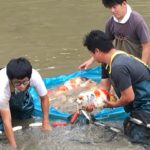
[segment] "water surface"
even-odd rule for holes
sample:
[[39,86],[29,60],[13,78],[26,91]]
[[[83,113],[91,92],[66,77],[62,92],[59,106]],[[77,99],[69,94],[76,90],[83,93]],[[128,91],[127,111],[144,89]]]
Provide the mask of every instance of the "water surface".
[[[0,67],[5,66],[9,60],[15,57],[27,57],[36,69],[40,72],[43,77],[47,77],[62,74],[70,73],[76,71],[78,66],[89,57],[89,53],[82,45],[82,39],[86,33],[93,29],[99,29],[104,30],[106,20],[107,20],[110,15],[109,11],[101,4],[99,0],[26,0],[0,0],[0,21],[1,19],[0,28]],[[56,150],[74,150],[78,149],[80,150],[85,149],[97,150],[101,149],[114,150],[131,150],[129,149],[140,150],[143,148],[138,145],[134,145],[129,142],[122,132],[119,134],[115,134],[101,127],[95,127],[93,124],[88,126],[71,126],[56,128],[51,132],[46,134],[37,129],[26,128],[15,133],[19,149],[24,150],[28,149],[45,150],[51,149]],[[128,0],[129,4],[131,4],[133,8],[142,14],[150,27],[150,1],[144,0]],[[2,135],[0,145],[0,149],[9,149],[7,142]]]

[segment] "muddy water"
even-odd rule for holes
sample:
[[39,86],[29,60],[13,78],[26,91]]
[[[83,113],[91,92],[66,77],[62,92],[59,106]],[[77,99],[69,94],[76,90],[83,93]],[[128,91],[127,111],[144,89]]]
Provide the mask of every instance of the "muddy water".
[[[80,64],[89,57],[88,51],[83,48],[82,43],[83,36],[92,29],[99,29],[104,30],[105,23],[110,14],[108,10],[104,8],[100,2],[96,0],[44,0],[5,0],[0,0],[0,21],[1,19],[0,28],[0,67],[4,67],[11,58],[23,56],[28,58],[36,69],[41,73],[43,77],[51,76],[60,74],[69,73],[77,70],[78,65]],[[143,148],[138,145],[132,145],[123,135],[123,131],[119,134],[115,134],[101,127],[96,127],[93,125],[89,126],[70,126],[52,129],[54,130],[52,132],[45,134],[41,130],[28,128],[22,130],[15,133],[19,149],[24,150],[28,149],[29,150],[35,149],[44,150],[52,149],[57,150],[57,149],[72,150],[78,149],[80,150],[85,149],[97,150],[101,149],[114,150],[119,149],[127,150],[131,149],[140,150]],[[131,4],[133,8],[142,14],[150,27],[150,2],[146,0],[128,0],[129,4]],[[2,135],[0,143],[0,149],[10,149],[4,137]]]
[[[100,149],[107,150],[132,150],[130,149],[137,150],[144,150],[144,148],[139,145],[134,145],[132,144],[124,137],[123,132],[119,133],[116,133],[107,129],[105,129],[102,127],[97,126],[93,125],[81,125],[83,126],[71,125],[64,127],[59,127],[55,128],[49,133],[44,133],[38,129],[36,128],[32,128],[24,129],[21,131],[16,131],[15,133],[18,144],[18,149],[23,150],[34,150],[32,149],[41,150],[77,150],[75,149],[84,150],[102,150]],[[10,149],[5,140],[2,139],[1,146],[0,144],[0,149],[5,150],[6,150]]]

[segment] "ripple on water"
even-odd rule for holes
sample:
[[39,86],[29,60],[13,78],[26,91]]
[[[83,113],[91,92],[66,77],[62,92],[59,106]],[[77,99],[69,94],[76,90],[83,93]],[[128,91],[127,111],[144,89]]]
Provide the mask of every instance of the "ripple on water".
[[[144,149],[141,146],[137,145],[132,145],[123,135],[123,133],[115,133],[109,130],[99,126],[98,127],[94,125],[90,124],[91,125],[78,126],[80,125],[70,125],[63,127],[52,128],[54,130],[50,132],[44,133],[40,130],[37,128],[32,128],[24,129],[15,133],[19,147],[20,150],[34,150],[32,149],[41,150],[50,150],[48,149],[57,150],[90,150],[101,150],[99,149],[108,150],[120,150],[118,149],[125,150],[129,150],[131,149],[136,150],[140,150]],[[5,139],[2,145],[0,145],[0,149],[9,150],[9,147],[7,143],[6,145],[6,141]]]
[[[130,149],[137,150],[145,150],[141,146],[132,144],[124,137],[123,132],[119,133],[116,133],[100,126],[96,126],[92,124],[88,125],[70,125],[63,127],[59,127],[55,128],[50,132],[43,132],[37,128],[26,128],[20,131],[15,132],[15,134],[17,141],[19,150],[34,150],[32,149],[41,150],[50,150],[48,149],[57,150],[90,150],[101,150],[99,149],[108,150],[132,150]],[[8,145],[5,137],[1,138],[2,144],[0,145],[0,149],[7,150],[11,149]]]

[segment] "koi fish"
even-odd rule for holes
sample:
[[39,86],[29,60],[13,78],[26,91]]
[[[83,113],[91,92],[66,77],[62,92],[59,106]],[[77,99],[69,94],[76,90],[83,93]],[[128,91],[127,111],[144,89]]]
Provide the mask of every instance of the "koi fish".
[[80,93],[79,92],[86,90],[90,88],[97,83],[95,83],[95,82],[86,78],[80,77],[75,77],[77,78],[73,78],[67,81],[62,85],[59,86],[54,89],[50,90],[48,90],[48,95],[51,101],[54,100],[60,96],[72,95],[76,95]]
[[77,91],[75,90],[83,88],[86,89],[87,88],[88,90],[88,86],[89,88],[91,84],[95,84],[95,82],[86,78],[80,77],[75,77],[77,78],[73,78],[67,81],[62,85],[60,85],[60,86],[56,88],[57,94],[68,93],[66,92]]
[[97,89],[92,89],[88,91],[84,91],[79,94],[77,99],[76,101],[80,107],[87,105],[89,103],[90,103],[94,104],[96,108],[101,108],[101,110],[104,106],[105,108],[105,105],[104,100],[109,99],[111,101],[116,101],[117,99],[114,95],[108,92],[107,90],[103,89],[95,88]]
[[50,90],[48,90],[48,93],[50,104],[56,108],[57,108],[63,111],[72,112],[77,109],[77,104],[75,103],[74,102],[77,97],[78,94],[82,91],[88,90],[89,89],[95,85],[96,85],[96,82],[93,81],[86,78],[80,77],[75,77],[77,78],[73,78],[67,81],[62,85],[59,86],[54,89]]
[[108,99],[112,99],[114,96],[105,90],[99,88],[97,83],[86,78],[78,77],[77,78],[73,78],[67,81],[62,85],[59,86],[52,90],[49,90],[48,93],[50,104],[56,108],[62,111],[66,111],[70,113],[75,112],[77,111],[78,107],[83,106],[89,103],[94,103],[95,107],[98,108],[103,108],[105,105],[104,100],[110,98]]

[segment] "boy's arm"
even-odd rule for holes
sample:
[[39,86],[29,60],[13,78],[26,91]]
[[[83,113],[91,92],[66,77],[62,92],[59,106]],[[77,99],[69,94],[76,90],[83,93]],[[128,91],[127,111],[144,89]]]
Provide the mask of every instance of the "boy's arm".
[[51,128],[49,120],[49,99],[47,95],[40,97],[41,101],[41,105],[43,114],[42,127],[44,130],[51,130]]
[[80,70],[86,70],[89,66],[93,64],[95,60],[93,59],[95,58],[91,57],[83,63],[78,67]]
[[109,79],[107,77],[106,79],[102,79],[100,85],[99,84],[100,88],[107,89],[105,90],[110,91],[111,87],[111,84]]
[[0,111],[3,123],[5,133],[8,140],[10,144],[13,148],[16,148],[17,146],[16,141],[14,135],[14,133],[12,129],[11,116],[10,110],[8,109],[1,109]]
[[142,49],[143,47],[142,54],[142,58],[141,58],[143,62],[146,62],[144,63],[148,64],[150,56],[150,42],[148,42],[143,44],[142,45]]
[[115,102],[108,101],[106,100],[105,102],[107,106],[105,107],[116,107],[125,106],[132,102],[133,101],[134,101],[135,96],[132,86],[129,87],[121,92],[121,97]]

